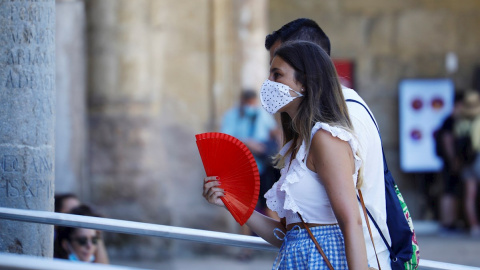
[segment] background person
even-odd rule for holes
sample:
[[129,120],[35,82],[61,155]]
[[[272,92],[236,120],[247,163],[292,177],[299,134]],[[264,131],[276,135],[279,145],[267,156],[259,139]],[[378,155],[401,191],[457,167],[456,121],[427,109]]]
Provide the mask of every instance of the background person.
[[477,213],[477,196],[478,182],[480,182],[480,93],[476,90],[470,90],[465,93],[463,105],[461,111],[461,119],[455,123],[456,148],[458,157],[462,163],[462,177],[464,181],[465,191],[465,196],[464,205],[471,236],[476,237],[480,237],[480,226]]
[[[275,213],[267,208],[264,196],[265,192],[270,189],[274,182],[278,179],[279,173],[278,169],[274,168],[272,162],[272,156],[277,153],[279,142],[279,130],[276,122],[274,118],[259,106],[257,92],[253,90],[247,89],[241,92],[239,99],[239,104],[235,106],[226,112],[223,117],[220,132],[228,134],[235,137],[240,140],[247,146],[254,156],[260,175],[260,189],[258,203],[256,209],[261,212],[278,219]],[[253,253],[251,249],[244,249],[236,256],[241,260],[247,260],[251,258]],[[251,230],[246,226],[242,226],[241,233],[245,235],[252,235]]]
[[441,126],[435,133],[437,155],[443,160],[442,176],[443,184],[443,188],[440,206],[440,213],[441,233],[451,233],[456,231],[456,223],[458,216],[458,201],[461,185],[461,163],[456,153],[457,153],[455,142],[455,134],[454,130],[455,122],[459,119],[462,108],[464,95],[462,91],[457,91],[454,98],[454,105],[452,113],[444,120]]
[[[73,261],[94,262],[98,243],[101,241],[100,232],[96,230],[90,229],[58,226],[57,229],[57,235],[55,240],[54,253],[54,257],[57,258],[67,259]],[[89,216],[99,216],[94,214],[90,207],[85,205],[81,205],[73,209],[70,214]]]
[[56,194],[55,197],[55,201],[54,206],[55,212],[64,213],[69,213],[72,209],[77,207],[81,205],[80,201],[76,195],[72,193],[66,193],[62,194]]
[[[96,216],[88,206],[83,206],[78,198],[75,194],[71,193],[67,193],[63,194],[55,194],[55,212],[64,213],[70,213],[74,214]],[[98,241],[95,248],[94,261],[96,263],[109,264],[109,259],[107,250],[103,241]],[[67,259],[62,251],[60,251],[62,249],[61,244],[59,245],[55,244],[55,250],[59,251],[58,255],[62,258]],[[55,237],[54,242],[57,242],[56,238],[59,236],[58,228],[62,228],[55,225]],[[72,228],[64,227],[60,230],[70,230],[74,228]],[[77,209],[73,213],[71,212],[73,209]],[[83,208],[77,208],[81,206]]]

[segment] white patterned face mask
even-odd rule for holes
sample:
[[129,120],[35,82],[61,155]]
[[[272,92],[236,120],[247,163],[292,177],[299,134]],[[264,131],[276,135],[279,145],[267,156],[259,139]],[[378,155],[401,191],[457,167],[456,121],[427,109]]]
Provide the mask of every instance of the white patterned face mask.
[[[264,109],[271,114],[275,114],[278,110],[286,105],[296,98],[304,95],[292,89],[288,86],[284,84],[272,81],[267,79],[263,84],[261,88],[260,95],[261,102]],[[291,96],[289,91],[292,91],[298,94],[298,96],[294,97]]]

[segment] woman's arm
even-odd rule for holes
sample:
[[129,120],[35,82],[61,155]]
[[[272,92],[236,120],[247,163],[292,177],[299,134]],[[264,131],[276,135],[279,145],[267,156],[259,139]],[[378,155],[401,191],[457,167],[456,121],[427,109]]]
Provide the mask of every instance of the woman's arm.
[[349,269],[368,269],[367,257],[362,228],[362,222],[356,197],[355,187],[352,177],[354,170],[354,161],[352,151],[348,143],[332,136],[328,131],[320,130],[313,137],[307,164],[309,168],[316,172],[324,185],[334,213],[338,221],[341,230],[344,236],[347,261]]
[[[273,232],[276,227],[284,232],[287,231],[282,224],[278,221],[262,214],[256,211],[254,211],[250,218],[247,220],[246,225],[259,236],[271,244],[275,246],[280,247],[283,241],[276,238]],[[219,187],[221,179],[216,179],[218,178],[214,176],[204,178],[203,195],[208,202],[215,205],[226,208],[221,198],[225,194],[223,189]]]
[[97,245],[97,249],[95,253],[95,261],[96,263],[109,264],[109,259],[107,251],[103,241],[101,237],[98,241]]

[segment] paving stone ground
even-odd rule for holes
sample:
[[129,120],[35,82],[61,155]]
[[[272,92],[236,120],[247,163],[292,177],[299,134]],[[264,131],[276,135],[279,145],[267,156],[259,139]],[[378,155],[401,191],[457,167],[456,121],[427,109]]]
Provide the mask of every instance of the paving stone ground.
[[[149,269],[174,270],[194,269],[197,270],[230,270],[271,269],[276,253],[262,252],[257,253],[251,261],[240,261],[232,256],[221,256],[215,255],[182,257],[160,262],[153,262],[143,261],[139,262],[125,261],[118,261],[112,260],[113,264],[137,267]],[[431,234],[417,235],[421,251],[421,258],[429,260],[480,267],[480,239],[473,239],[467,235],[459,233],[452,235]]]

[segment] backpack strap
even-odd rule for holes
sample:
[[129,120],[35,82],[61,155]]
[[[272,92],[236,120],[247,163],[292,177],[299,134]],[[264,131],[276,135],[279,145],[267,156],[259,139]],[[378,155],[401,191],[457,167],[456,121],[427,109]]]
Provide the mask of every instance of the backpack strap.
[[[388,250],[389,250],[390,256],[392,259],[395,258],[394,252],[383,234],[379,226],[371,214],[369,210],[365,208],[366,211],[372,222],[376,228],[380,235]],[[368,108],[362,103],[357,100],[353,99],[346,99],[346,102],[353,102],[361,105],[366,110],[376,127],[381,141],[381,136],[378,125],[377,124],[372,114]],[[383,148],[383,144],[382,146],[382,153],[384,168],[384,174],[385,174],[389,171]],[[362,201],[358,195],[357,194],[357,198],[360,203]],[[372,241],[373,243],[373,238]]]
[[[372,120],[377,129],[380,139],[380,141],[382,141],[380,131],[378,126],[372,114],[368,108],[362,103],[357,100],[353,99],[347,99],[346,102],[353,102],[359,104],[363,107],[364,107],[367,112]],[[384,173],[388,172],[388,167],[386,159],[384,154],[383,145],[382,146],[382,152],[384,167]]]

